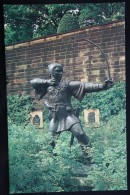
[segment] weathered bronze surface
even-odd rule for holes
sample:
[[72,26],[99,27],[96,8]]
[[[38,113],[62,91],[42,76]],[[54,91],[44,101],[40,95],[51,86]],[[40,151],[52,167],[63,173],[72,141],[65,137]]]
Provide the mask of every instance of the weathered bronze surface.
[[55,144],[55,140],[62,131],[66,131],[67,130],[71,132],[73,136],[77,138],[78,141],[81,145],[89,147],[91,144],[89,137],[85,134],[81,126],[80,122],[73,109],[71,103],[71,97],[73,96],[80,101],[83,99],[85,94],[88,93],[97,91],[97,92],[102,90],[107,89],[112,86],[112,81],[108,79],[103,83],[97,84],[99,83],[84,83],[77,81],[72,81],[67,79],[63,80],[62,81],[63,67],[61,64],[56,63],[52,63],[48,65],[48,67],[50,78],[51,79],[47,80],[36,78],[30,81],[31,84],[35,90],[35,93],[39,101],[43,96],[48,95],[45,104],[48,107],[50,115],[50,125],[49,129],[51,133],[52,137],[52,141],[51,144],[54,148]]

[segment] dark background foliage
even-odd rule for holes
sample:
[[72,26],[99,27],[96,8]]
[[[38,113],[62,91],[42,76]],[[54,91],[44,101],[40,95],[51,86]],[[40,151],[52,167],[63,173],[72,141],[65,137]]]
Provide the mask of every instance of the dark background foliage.
[[[18,5],[7,5],[9,4],[4,5],[4,9],[5,43],[7,45],[11,45],[20,42],[31,40],[38,37],[45,36],[53,34],[56,34],[57,30],[62,18],[66,14],[71,14],[79,24],[79,28],[90,26],[98,24],[102,24],[113,21],[123,19],[125,18],[125,6],[124,2],[111,3],[97,3],[63,4],[42,4]],[[75,26],[72,28],[75,29]],[[70,21],[71,23],[71,16]]]
[[12,122],[18,125],[24,124],[28,123],[30,118],[30,114],[29,114],[31,110],[32,106],[32,101],[30,96],[29,95],[27,96],[16,95],[12,96],[7,96],[7,105],[8,109],[7,114],[8,118],[11,119]]
[[63,33],[70,30],[79,29],[80,27],[78,21],[76,17],[71,15],[72,14],[65,14],[60,21],[57,29],[57,33]]
[[126,105],[126,100],[125,102],[126,96],[126,92],[125,83],[123,82],[116,82],[118,83],[114,83],[113,87],[110,89],[105,91],[101,91],[97,93],[97,92],[87,94],[81,103],[80,103],[74,99],[73,100],[73,105],[76,109],[76,107],[80,107],[82,111],[83,109],[98,108],[100,111],[101,119],[102,121],[106,121],[109,120],[109,117],[118,114],[120,110],[125,109]]

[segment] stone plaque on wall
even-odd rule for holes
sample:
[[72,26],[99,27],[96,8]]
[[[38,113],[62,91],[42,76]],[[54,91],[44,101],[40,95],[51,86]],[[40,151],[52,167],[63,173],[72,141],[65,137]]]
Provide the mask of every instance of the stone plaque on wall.
[[30,112],[30,118],[31,124],[37,126],[39,128],[43,128],[43,116],[42,111],[33,111],[35,112]]
[[87,128],[88,127],[98,127],[100,123],[99,120],[100,116],[99,118],[99,109],[85,109],[84,112],[84,120]]

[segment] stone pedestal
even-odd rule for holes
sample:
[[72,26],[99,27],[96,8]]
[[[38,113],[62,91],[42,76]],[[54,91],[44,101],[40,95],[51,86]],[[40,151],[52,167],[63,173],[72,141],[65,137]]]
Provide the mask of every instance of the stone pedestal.
[[80,164],[79,168],[75,170],[73,167],[73,166],[72,164],[71,173],[71,180],[73,180],[73,186],[79,187],[78,188],[79,190],[84,191],[92,191],[93,187],[92,180],[88,179],[89,171],[94,168],[93,167],[92,165],[85,165],[81,163]]

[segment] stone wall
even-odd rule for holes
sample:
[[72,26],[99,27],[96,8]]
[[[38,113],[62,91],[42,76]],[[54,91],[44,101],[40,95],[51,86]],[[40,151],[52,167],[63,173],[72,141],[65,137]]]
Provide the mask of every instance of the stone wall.
[[21,43],[11,46],[6,47],[6,64],[7,86],[7,94],[29,94],[32,89],[29,83],[30,80],[37,77],[46,79],[49,78],[46,66],[45,67],[46,63],[55,61],[64,65],[64,78],[68,78],[73,80],[77,80],[91,82],[101,82],[107,78],[107,69],[105,64],[105,60],[101,54],[100,50],[96,47],[82,38],[84,37],[92,41],[102,48],[105,53],[109,63],[111,75],[114,81],[125,80],[125,21],[119,21],[103,25],[88,27],[87,28],[69,32],[67,33],[44,37],[27,42]]

